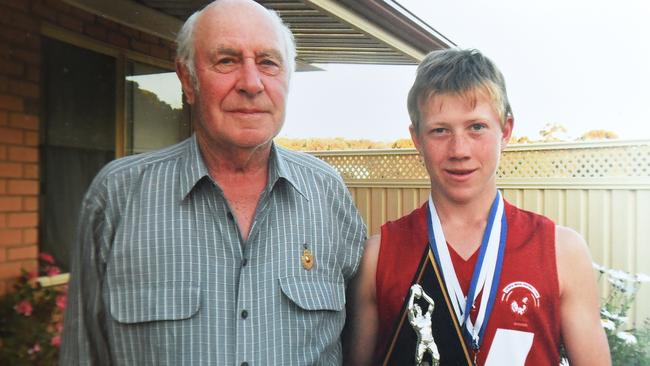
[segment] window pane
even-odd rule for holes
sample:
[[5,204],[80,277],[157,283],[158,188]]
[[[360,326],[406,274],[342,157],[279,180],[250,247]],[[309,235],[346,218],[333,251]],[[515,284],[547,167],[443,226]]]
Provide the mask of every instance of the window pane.
[[126,89],[126,154],[146,152],[168,146],[187,138],[190,134],[190,125],[188,115],[183,111],[182,92],[180,83],[175,73],[157,67],[135,62],[129,62],[127,66]]
[[64,270],[68,269],[70,253],[75,235],[81,200],[90,183],[99,170],[115,156],[115,80],[116,64],[113,58],[51,39],[45,39],[43,57],[44,74],[43,102],[43,137],[41,150],[41,222],[39,226],[40,251],[53,254]]

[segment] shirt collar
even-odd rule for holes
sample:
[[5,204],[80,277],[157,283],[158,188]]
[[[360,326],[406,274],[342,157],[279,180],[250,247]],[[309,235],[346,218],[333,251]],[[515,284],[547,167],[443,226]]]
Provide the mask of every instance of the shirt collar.
[[207,177],[209,180],[209,174],[200,152],[196,138],[196,134],[192,134],[187,145],[187,150],[185,156],[185,160],[181,163],[184,165],[181,169],[180,186],[182,196],[179,198],[183,199],[188,195],[198,182]]
[[[207,168],[202,157],[195,134],[190,137],[187,147],[186,158],[182,164],[180,184],[182,198],[183,200],[202,179],[211,179]],[[274,142],[272,143],[269,161],[269,166],[268,181],[266,189],[269,192],[281,179],[285,180],[304,197],[307,198],[305,187],[301,183],[287,165],[282,148],[277,147]]]
[[308,200],[308,197],[306,193],[306,188],[301,180],[297,179],[295,172],[289,168],[285,155],[287,154],[286,150],[278,146],[273,141],[271,149],[269,168],[269,178],[267,188],[268,192],[272,188],[279,179],[284,179],[301,195]]

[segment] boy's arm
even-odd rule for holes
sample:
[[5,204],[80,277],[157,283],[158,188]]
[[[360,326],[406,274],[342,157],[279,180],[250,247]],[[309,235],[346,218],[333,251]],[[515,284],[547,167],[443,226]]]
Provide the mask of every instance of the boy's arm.
[[583,238],[576,232],[566,227],[556,226],[556,250],[557,266],[560,290],[561,332],[571,366],[590,365],[611,365],[611,361],[607,339],[600,320],[600,303],[596,279],[592,267],[591,257],[587,246]]
[[375,278],[380,242],[380,237],[376,235],[369,238],[366,242],[360,269],[351,282],[348,289],[347,316],[346,327],[343,338],[344,364],[357,366],[370,365],[373,359],[378,327],[378,317],[376,295],[376,282]]

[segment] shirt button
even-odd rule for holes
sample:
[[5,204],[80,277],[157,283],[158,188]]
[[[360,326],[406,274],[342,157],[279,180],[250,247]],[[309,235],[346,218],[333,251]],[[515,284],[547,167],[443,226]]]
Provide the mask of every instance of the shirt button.
[[242,258],[241,265],[243,267],[245,267],[247,264],[247,260],[245,257],[243,260]]
[[229,213],[228,211],[227,216],[229,220],[233,220],[233,215],[230,211]]
[[248,316],[248,314],[247,310],[242,310],[241,315],[242,319],[246,319]]
[[242,361],[241,366],[249,366],[248,362],[243,362]]

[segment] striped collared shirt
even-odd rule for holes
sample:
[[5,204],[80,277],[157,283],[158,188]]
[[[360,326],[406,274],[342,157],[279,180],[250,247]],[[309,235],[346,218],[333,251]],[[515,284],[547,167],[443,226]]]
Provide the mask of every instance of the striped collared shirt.
[[[344,184],[331,167],[313,157],[274,146],[271,151],[268,184],[260,196],[248,240],[243,242],[234,218],[220,188],[210,177],[194,137],[158,152],[127,157],[111,162],[96,177],[84,198],[73,263],[60,364],[169,365],[333,365],[341,363],[340,333],[345,319],[345,285],[358,269],[366,229]],[[311,270],[304,264],[305,254],[314,262]]]

